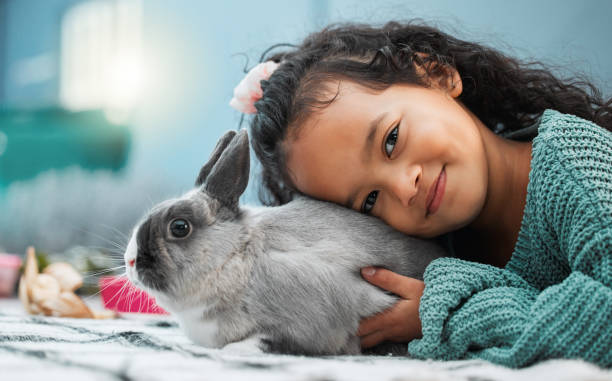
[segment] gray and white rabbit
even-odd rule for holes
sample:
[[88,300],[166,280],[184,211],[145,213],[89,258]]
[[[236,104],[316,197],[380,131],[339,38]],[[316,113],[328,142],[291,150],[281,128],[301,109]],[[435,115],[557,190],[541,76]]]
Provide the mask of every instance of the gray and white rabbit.
[[175,316],[190,339],[203,346],[217,348],[226,347],[267,352],[314,355],[360,354],[360,341],[356,334],[361,319],[385,310],[397,301],[398,297],[382,290],[362,279],[360,269],[367,266],[381,266],[407,276],[421,279],[426,266],[434,259],[446,255],[445,251],[432,241],[413,238],[396,231],[379,220],[331,203],[300,197],[286,205],[275,207],[248,207],[239,205],[239,197],[246,188],[249,176],[249,142],[246,130],[227,132],[217,144],[208,162],[202,167],[196,182],[197,188],[176,199],[167,200],[154,207],[134,230],[124,256],[129,279],[156,298],[158,304]]

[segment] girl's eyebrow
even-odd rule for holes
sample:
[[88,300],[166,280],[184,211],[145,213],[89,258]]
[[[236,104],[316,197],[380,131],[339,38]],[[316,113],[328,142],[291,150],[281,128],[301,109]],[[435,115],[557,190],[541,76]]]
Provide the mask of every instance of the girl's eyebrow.
[[[388,114],[387,112],[383,112],[370,122],[364,146],[362,150],[362,162],[366,163],[371,156],[369,154],[372,150],[376,133],[382,122]],[[349,196],[347,200],[344,205],[352,209],[357,196],[358,190],[354,190]]]
[[378,116],[373,120],[371,122],[369,126],[369,130],[364,147],[363,148],[362,153],[363,161],[366,162],[368,158],[370,158],[369,152],[371,152],[374,141],[375,136],[377,131],[380,126],[382,121],[384,120],[388,113],[384,112]]

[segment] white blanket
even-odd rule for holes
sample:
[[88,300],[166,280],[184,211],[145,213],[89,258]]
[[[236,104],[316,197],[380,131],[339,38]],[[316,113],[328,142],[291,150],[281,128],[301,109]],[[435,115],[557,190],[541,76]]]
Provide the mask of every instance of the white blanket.
[[128,316],[112,320],[69,319],[25,315],[0,307],[0,380],[70,381],[99,380],[247,380],[251,381],[298,380],[393,380],[397,381],[420,380],[569,380],[612,380],[612,372],[578,360],[548,361],[525,369],[515,370],[497,366],[483,361],[460,361],[448,362],[422,361],[396,357],[354,356],[321,357],[315,358],[266,354],[262,355],[244,354],[200,347],[191,343],[182,333],[172,318],[149,315]]

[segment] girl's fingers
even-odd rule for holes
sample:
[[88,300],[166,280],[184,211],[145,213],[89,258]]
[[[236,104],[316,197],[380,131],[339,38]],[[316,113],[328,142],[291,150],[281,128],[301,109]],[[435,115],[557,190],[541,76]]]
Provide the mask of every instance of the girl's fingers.
[[368,267],[361,270],[362,276],[369,282],[379,287],[392,292],[405,299],[419,299],[423,293],[424,285],[422,281],[412,278],[406,277],[385,269],[379,268]]
[[385,334],[386,333],[382,331],[378,331],[363,337],[361,337],[361,347],[364,348],[368,348],[376,345],[385,340],[386,340]]
[[381,330],[389,326],[390,323],[387,311],[382,312],[361,321],[357,334],[359,336],[365,336]]
[[425,286],[422,281],[400,275],[385,269],[362,268],[362,274],[367,281],[381,288],[393,292],[401,299],[390,308],[374,316],[362,320],[357,334],[361,339],[361,344],[363,348],[371,347],[387,339],[395,341],[408,341],[421,336],[421,325],[418,312],[419,302]]

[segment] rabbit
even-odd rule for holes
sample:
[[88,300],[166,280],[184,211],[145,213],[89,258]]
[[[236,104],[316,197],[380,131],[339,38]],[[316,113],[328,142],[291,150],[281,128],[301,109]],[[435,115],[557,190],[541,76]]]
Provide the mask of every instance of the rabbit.
[[[179,198],[164,201],[153,208],[134,229],[124,255],[128,278],[138,287],[155,297],[157,303],[173,315],[190,340],[205,347],[304,355],[361,354],[360,342],[357,332],[360,320],[390,308],[399,298],[365,281],[360,274],[360,269],[367,266],[380,266],[410,277],[422,279],[425,268],[432,260],[446,255],[446,251],[434,241],[415,238],[396,231],[380,220],[338,205],[301,196],[283,206],[261,207],[239,205],[239,197],[247,186],[249,175],[249,141],[245,129],[239,132],[229,131],[219,140],[208,162],[202,167],[196,181],[196,188]],[[405,343],[400,351],[407,352]]]

